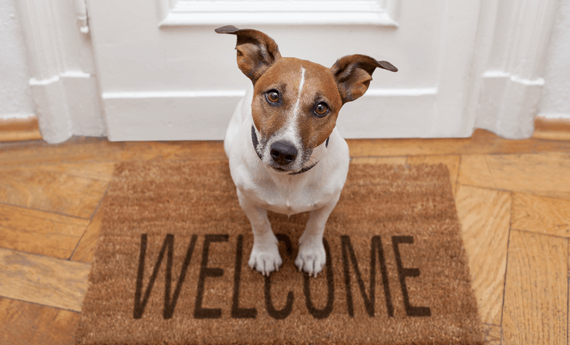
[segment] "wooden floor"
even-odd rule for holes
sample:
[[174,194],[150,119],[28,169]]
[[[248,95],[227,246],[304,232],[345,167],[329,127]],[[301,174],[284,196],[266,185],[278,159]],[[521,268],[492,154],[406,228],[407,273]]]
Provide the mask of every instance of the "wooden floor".
[[[464,241],[469,256],[473,285],[490,344],[568,344],[568,299],[570,216],[570,141],[535,139],[516,141],[504,140],[479,129],[470,139],[408,140],[348,140],[353,163],[366,162],[403,164],[442,163],[449,167]],[[76,138],[62,145],[49,145],[40,141],[0,144],[0,344],[72,344],[101,221],[98,209],[110,181],[115,163],[123,161],[160,159],[175,160],[225,160],[221,142],[147,142],[113,143],[100,139]]]

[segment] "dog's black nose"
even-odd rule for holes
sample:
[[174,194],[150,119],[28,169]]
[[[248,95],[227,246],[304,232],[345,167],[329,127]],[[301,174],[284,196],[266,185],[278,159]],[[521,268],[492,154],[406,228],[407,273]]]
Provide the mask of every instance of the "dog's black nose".
[[277,141],[271,145],[270,153],[272,158],[277,164],[282,165],[286,165],[294,161],[296,158],[298,151],[295,146],[290,143],[286,141]]

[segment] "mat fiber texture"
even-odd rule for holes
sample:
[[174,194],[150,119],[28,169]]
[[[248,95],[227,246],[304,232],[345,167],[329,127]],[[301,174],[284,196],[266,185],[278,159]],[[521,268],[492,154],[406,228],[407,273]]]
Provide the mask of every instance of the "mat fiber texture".
[[318,279],[299,272],[294,264],[300,238],[309,214],[286,216],[270,213],[272,228],[278,239],[283,266],[267,278],[247,266],[253,238],[249,222],[239,205],[227,162],[172,162],[158,161],[148,163],[123,163],[117,166],[114,179],[103,202],[104,220],[76,338],[77,344],[191,344],[200,343],[233,344],[275,343],[284,344],[350,344],[363,343],[386,344],[484,344],[484,338],[471,285],[466,253],[463,246],[447,169],[442,165],[433,166],[351,165],[348,178],[339,202],[327,222],[324,241],[328,261]]

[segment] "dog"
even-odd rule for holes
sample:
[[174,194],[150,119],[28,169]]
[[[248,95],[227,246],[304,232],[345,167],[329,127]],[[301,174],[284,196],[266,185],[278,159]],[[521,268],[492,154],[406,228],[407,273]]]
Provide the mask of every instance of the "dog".
[[254,242],[248,265],[267,276],[281,267],[282,261],[278,249],[278,242],[267,216],[267,210],[288,215],[306,212],[311,212],[304,232],[299,240],[299,250],[295,262],[298,269],[316,277],[322,270],[326,260],[323,238],[326,221],[337,203],[346,180],[349,166],[349,151],[347,143],[340,135],[336,127],[336,120],[342,106],[346,103],[356,100],[366,92],[376,67],[397,73],[397,68],[387,61],[378,61],[366,55],[353,55],[342,57],[330,68],[305,60],[281,56],[278,46],[274,40],[262,32],[251,29],[240,29],[230,25],[214,29],[218,34],[232,34],[237,36],[237,63],[240,70],[251,80],[253,85],[236,107],[229,124],[224,141],[224,149],[229,161],[231,176],[236,186],[239,203],[251,223],[254,238]]

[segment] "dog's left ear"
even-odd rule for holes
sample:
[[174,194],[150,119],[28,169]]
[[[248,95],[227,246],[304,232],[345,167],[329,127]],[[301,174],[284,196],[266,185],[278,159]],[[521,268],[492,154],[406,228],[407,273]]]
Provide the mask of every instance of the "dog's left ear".
[[238,66],[243,73],[255,83],[261,76],[275,61],[281,57],[278,46],[274,40],[262,32],[251,29],[239,29],[231,25],[215,29],[215,32],[221,34],[233,34],[237,36],[237,43],[236,45]]
[[330,69],[336,81],[343,103],[354,101],[363,95],[367,90],[372,79],[372,74],[376,68],[382,68],[394,72],[398,72],[397,68],[387,61],[378,61],[366,55],[351,55],[340,58]]

